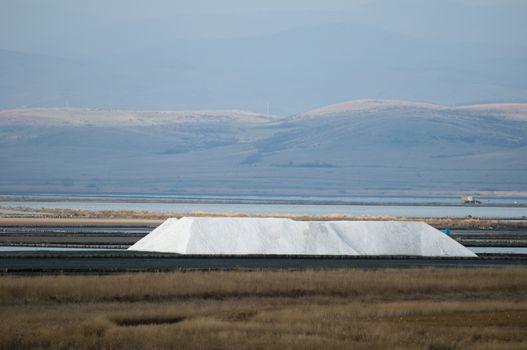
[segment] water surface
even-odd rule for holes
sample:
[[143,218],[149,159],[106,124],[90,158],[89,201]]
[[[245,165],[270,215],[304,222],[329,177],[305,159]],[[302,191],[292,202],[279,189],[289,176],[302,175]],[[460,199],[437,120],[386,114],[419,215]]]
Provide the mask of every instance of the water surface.
[[57,202],[53,201],[7,201],[0,202],[0,206],[25,207],[36,209],[68,209],[91,210],[132,210],[156,212],[176,212],[180,213],[203,212],[215,212],[257,214],[283,214],[316,215],[341,214],[360,216],[364,215],[373,216],[426,217],[465,217],[469,216],[487,218],[527,218],[527,207],[510,207],[446,206],[385,205],[338,205],[308,204],[290,204],[220,203],[152,203],[102,202],[92,201],[88,202],[78,201]]

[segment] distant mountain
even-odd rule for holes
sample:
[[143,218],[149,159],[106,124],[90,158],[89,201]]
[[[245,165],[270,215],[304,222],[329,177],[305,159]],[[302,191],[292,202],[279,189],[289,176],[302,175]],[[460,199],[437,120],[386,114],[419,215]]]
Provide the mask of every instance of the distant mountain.
[[256,113],[237,110],[170,110],[162,111],[114,109],[89,108],[21,108],[12,110],[0,110],[0,125],[35,125],[51,127],[78,126],[109,127],[121,127],[125,125],[129,127],[144,126],[151,126],[200,123],[207,122],[218,123],[222,122],[233,123],[262,123],[276,120],[276,117],[266,116]]
[[4,50],[0,50],[0,108],[49,107],[65,107],[71,105],[108,106],[119,105],[122,101],[117,96],[128,99],[126,87],[122,83],[129,84],[130,80],[123,81],[122,76],[115,66],[99,64],[93,62],[79,61],[60,57]]
[[143,46],[132,47],[111,41],[107,43],[113,50],[68,57],[55,57],[0,50],[0,108],[81,106],[88,107],[142,109],[229,109],[236,108],[264,112],[269,101],[272,114],[285,115],[342,100],[369,97],[380,99],[391,98],[456,104],[503,101],[524,102],[527,95],[527,46],[515,44],[504,45],[420,38],[347,23],[327,23],[284,30],[279,33],[210,39],[171,39],[169,34],[162,35],[167,40],[150,43],[141,40]]
[[342,195],[362,193],[427,192],[527,191],[527,104],[493,104],[455,107],[393,100],[360,100],[323,107],[284,118],[273,117],[235,110],[165,111],[60,108],[35,108],[0,110],[0,192],[72,192],[91,193],[114,192],[193,194],[255,194]]

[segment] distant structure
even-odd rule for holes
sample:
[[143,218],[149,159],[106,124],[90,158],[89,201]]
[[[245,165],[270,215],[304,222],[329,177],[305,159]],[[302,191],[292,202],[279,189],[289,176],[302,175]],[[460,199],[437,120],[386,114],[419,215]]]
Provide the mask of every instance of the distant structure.
[[299,221],[281,218],[224,218],[202,217],[184,217],[180,219],[172,218],[168,219],[150,233],[130,247],[128,250],[173,253],[188,255],[298,255],[399,256],[455,257],[477,257],[474,253],[445,234],[423,222],[379,221]]
[[478,205],[483,203],[475,198],[476,197],[470,196],[463,196],[459,198],[462,204]]

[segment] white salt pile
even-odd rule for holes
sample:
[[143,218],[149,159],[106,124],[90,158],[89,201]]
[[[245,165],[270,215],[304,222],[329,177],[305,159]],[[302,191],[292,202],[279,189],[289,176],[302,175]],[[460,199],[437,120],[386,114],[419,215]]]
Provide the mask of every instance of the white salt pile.
[[187,254],[212,255],[365,255],[373,256],[384,255],[443,257],[477,257],[474,253],[443,233],[423,222],[373,221],[297,221],[279,218],[230,218],[184,217],[180,219],[170,218],[131,247],[130,250]]

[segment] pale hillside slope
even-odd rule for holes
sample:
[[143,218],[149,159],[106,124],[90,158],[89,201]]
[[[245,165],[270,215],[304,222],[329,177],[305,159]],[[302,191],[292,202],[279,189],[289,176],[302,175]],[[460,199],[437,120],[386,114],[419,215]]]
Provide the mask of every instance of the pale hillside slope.
[[148,111],[93,109],[20,109],[0,111],[0,191],[77,192],[142,192],[232,194],[307,194],[342,195],[363,192],[418,191],[448,192],[487,191],[527,191],[527,104],[498,104],[454,107],[394,100],[359,100],[328,106],[282,118],[230,110],[214,111]]

